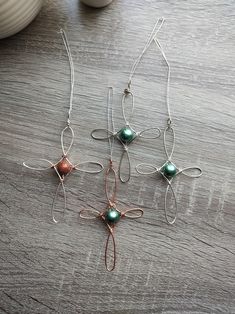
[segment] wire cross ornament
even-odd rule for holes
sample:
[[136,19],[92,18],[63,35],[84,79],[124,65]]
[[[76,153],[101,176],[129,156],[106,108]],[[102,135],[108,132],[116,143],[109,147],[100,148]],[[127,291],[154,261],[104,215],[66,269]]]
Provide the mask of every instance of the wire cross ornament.
[[[166,64],[167,68],[167,81],[166,94],[167,114],[168,112],[167,125],[163,134],[163,141],[164,149],[166,156],[166,160],[163,165],[159,168],[153,165],[145,163],[141,163],[136,166],[136,169],[139,174],[150,175],[156,173],[160,173],[165,180],[167,184],[165,192],[164,203],[164,208],[166,221],[171,225],[175,223],[177,217],[177,213],[178,209],[176,195],[173,188],[172,183],[175,177],[181,174],[193,178],[197,178],[201,176],[202,172],[201,168],[197,166],[193,166],[184,168],[178,168],[171,159],[173,155],[175,146],[175,133],[172,124],[172,119],[170,109],[169,92],[170,86],[170,82],[171,68],[166,56],[159,41],[155,35],[152,39],[161,53]],[[169,218],[168,208],[167,203],[169,192],[170,190],[173,197],[174,203],[174,213],[173,218]],[[172,146],[170,150],[167,144],[167,134],[170,134],[172,138]],[[160,19],[164,22],[164,18]]]
[[[124,126],[118,131],[106,129],[96,129],[91,132],[92,137],[97,140],[104,140],[111,137],[115,138],[120,142],[123,147],[123,151],[120,159],[119,166],[119,177],[121,182],[125,183],[129,181],[131,176],[131,162],[129,152],[129,148],[130,144],[137,140],[138,138],[153,139],[160,137],[161,133],[160,129],[157,127],[148,128],[138,132],[131,126],[131,121],[133,117],[135,105],[134,96],[133,92],[131,90],[132,79],[141,60],[151,44],[153,39],[160,30],[164,22],[164,19],[159,19],[155,25],[141,53],[135,61],[131,69],[128,81],[127,86],[124,90],[121,103],[122,109],[122,113],[124,121]],[[124,178],[123,174],[122,167],[125,158],[128,166],[127,173]],[[126,111],[128,97],[131,101],[130,113],[128,117],[128,115]]]
[[[140,208],[133,208],[120,211],[117,206],[117,202],[116,198],[117,192],[117,186],[118,176],[114,166],[113,159],[113,151],[114,137],[109,137],[109,160],[105,175],[105,193],[107,201],[107,204],[104,210],[100,211],[93,209],[84,209],[80,211],[80,217],[86,219],[95,219],[97,218],[102,220],[106,226],[108,231],[108,236],[106,241],[105,250],[105,266],[108,271],[114,271],[116,264],[116,245],[114,233],[114,229],[119,221],[124,218],[136,219],[142,217],[144,211]],[[113,96],[113,89],[110,87],[108,91],[108,130],[112,130],[114,127],[111,105]],[[111,115],[111,121],[109,120]]]
[[[53,163],[52,161],[42,158],[36,159],[34,158],[23,163],[24,166],[29,169],[39,171],[43,171],[53,169],[59,179],[59,183],[56,189],[51,209],[51,215],[54,222],[58,224],[58,220],[56,219],[54,214],[56,201],[61,188],[63,195],[64,200],[63,215],[67,207],[67,200],[65,186],[64,182],[67,177],[75,170],[96,174],[103,170],[103,166],[101,163],[93,161],[82,162],[73,164],[69,159],[68,156],[73,146],[74,142],[74,132],[71,126],[71,121],[70,121],[73,105],[74,81],[74,66],[72,57],[67,37],[65,31],[62,29],[60,29],[60,33],[66,50],[69,61],[70,69],[70,92],[69,107],[66,127],[62,130],[61,135],[61,142],[62,156],[57,162]],[[65,136],[67,132],[67,137],[69,134],[71,139],[67,148],[65,142]],[[92,165],[98,168],[94,170],[85,169],[82,167],[87,165]],[[40,166],[35,165],[35,161],[36,163],[40,162]]]

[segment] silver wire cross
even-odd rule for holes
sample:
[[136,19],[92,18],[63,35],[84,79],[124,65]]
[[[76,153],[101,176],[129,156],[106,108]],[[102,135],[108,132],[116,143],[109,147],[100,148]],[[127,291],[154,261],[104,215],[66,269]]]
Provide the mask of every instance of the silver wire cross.
[[[163,139],[164,149],[166,156],[167,157],[165,163],[159,168],[153,165],[145,163],[141,163],[136,166],[136,169],[139,174],[148,175],[154,174],[159,172],[165,180],[167,184],[164,200],[164,208],[166,221],[171,225],[175,223],[177,216],[178,207],[176,197],[174,190],[172,186],[172,182],[175,177],[181,174],[193,178],[197,178],[202,175],[202,171],[200,167],[196,166],[187,167],[182,169],[177,167],[172,161],[172,156],[174,151],[175,143],[175,134],[173,129],[170,124],[165,128],[164,133]],[[171,221],[168,216],[167,201],[169,190],[170,189],[173,195],[174,203],[174,216]],[[169,152],[167,148],[166,139],[166,132],[171,132],[173,138],[171,151]],[[190,173],[195,172],[197,173]]]
[[[65,211],[67,206],[67,201],[66,192],[64,184],[65,179],[72,171],[77,170],[89,173],[100,173],[103,169],[103,165],[97,162],[90,161],[74,164],[68,159],[68,155],[73,145],[74,141],[74,131],[70,125],[70,121],[73,105],[74,80],[74,66],[69,44],[66,33],[62,28],[59,32],[62,38],[67,54],[69,62],[70,68],[70,91],[69,106],[67,120],[67,126],[62,130],[61,135],[61,139],[62,157],[55,163],[52,162],[46,159],[38,159],[38,161],[44,162],[46,166],[40,167],[28,164],[28,162],[24,162],[23,165],[28,168],[34,170],[40,171],[44,171],[53,168],[59,179],[59,183],[56,190],[51,209],[52,220],[56,223],[58,222],[54,216],[55,203],[59,192],[60,187],[62,188],[64,200],[64,206],[63,215]],[[65,149],[64,140],[65,131],[70,132],[71,137],[71,141],[67,149]],[[84,165],[89,164],[98,165],[99,169],[97,170],[91,171],[80,168],[80,166]],[[35,160],[37,159],[31,159],[31,161]]]
[[[158,32],[153,32],[153,35],[150,42],[154,42],[161,53],[164,61],[167,67],[167,74],[166,97],[167,112],[168,114],[167,125],[164,131],[163,141],[165,153],[167,158],[165,163],[159,168],[155,166],[150,164],[142,163],[136,166],[136,169],[139,174],[143,174],[147,175],[149,174],[160,173],[167,183],[165,194],[164,203],[164,208],[166,220],[169,224],[173,224],[176,220],[178,207],[176,197],[174,190],[172,186],[172,182],[175,177],[181,174],[189,177],[196,178],[202,176],[202,170],[198,166],[194,166],[181,169],[176,166],[172,161],[172,156],[174,151],[175,143],[175,134],[172,125],[172,121],[170,109],[169,93],[170,87],[170,80],[171,70],[170,65],[159,41],[156,36]],[[171,190],[173,196],[174,202],[174,217],[170,220],[168,216],[167,201],[169,190]],[[172,136],[172,147],[170,153],[167,148],[166,137],[167,132],[170,132]],[[161,21],[159,31],[165,20],[164,17],[157,21]]]
[[[64,183],[65,179],[70,175],[72,171],[76,170],[95,174],[100,172],[103,170],[103,166],[101,163],[92,161],[78,163],[74,164],[68,159],[68,155],[73,145],[74,141],[74,132],[71,126],[69,125],[62,130],[61,135],[61,139],[62,157],[55,163],[43,158],[35,159],[35,158],[23,163],[24,166],[32,170],[40,171],[44,171],[49,169],[53,169],[57,175],[59,179],[59,183],[56,190],[53,200],[51,211],[51,215],[54,222],[58,224],[58,220],[55,219],[54,213],[56,200],[59,192],[60,188],[62,188],[64,200],[63,215],[67,207],[67,200],[65,187]],[[71,135],[71,141],[69,146],[67,150],[65,150],[64,139],[64,135],[66,131],[70,131]],[[95,170],[88,170],[79,168],[84,165],[89,165],[87,164],[99,166],[99,169]],[[30,165],[30,161],[43,161],[46,165],[38,167],[36,166]]]
[[[106,140],[112,138],[117,139],[122,146],[123,150],[120,160],[119,165],[119,178],[121,182],[125,183],[129,181],[131,176],[131,162],[129,154],[129,145],[138,138],[140,137],[148,139],[155,139],[159,137],[161,133],[160,129],[155,127],[146,129],[142,131],[138,132],[133,129],[130,124],[130,121],[133,115],[134,109],[134,96],[130,90],[125,89],[122,99],[122,112],[125,124],[122,128],[118,131],[107,129],[96,129],[91,132],[92,139],[101,140]],[[128,96],[130,96],[132,100],[131,103],[131,112],[128,120],[125,111],[125,101]],[[123,177],[122,170],[122,165],[125,157],[126,157],[128,166],[126,178]],[[153,135],[149,135],[145,136],[144,133],[150,133],[152,130]],[[154,132],[156,132],[155,136]]]
[[[129,153],[129,145],[135,141],[136,139],[140,137],[148,139],[155,139],[160,137],[161,133],[160,129],[156,127],[146,129],[142,131],[138,132],[131,127],[130,122],[133,116],[134,110],[134,96],[131,91],[131,87],[132,79],[141,60],[151,44],[164,23],[164,17],[157,20],[152,31],[149,36],[145,45],[142,51],[133,64],[130,73],[128,81],[127,87],[124,91],[121,104],[122,108],[122,113],[124,120],[124,126],[120,130],[116,132],[114,128],[112,132],[110,129],[96,129],[91,132],[91,136],[95,139],[99,140],[103,140],[108,139],[112,137],[116,138],[121,144],[123,148],[123,152],[120,159],[119,168],[119,177],[121,182],[125,183],[129,181],[131,176],[131,165]],[[129,117],[128,119],[125,111],[126,99],[131,96],[131,108]],[[128,172],[126,178],[123,177],[122,172],[122,166],[124,158],[128,159],[127,160],[128,168]],[[150,135],[145,136],[146,132]],[[99,134],[105,132],[105,135]],[[152,136],[150,134],[152,130]],[[157,133],[154,135],[155,131]]]

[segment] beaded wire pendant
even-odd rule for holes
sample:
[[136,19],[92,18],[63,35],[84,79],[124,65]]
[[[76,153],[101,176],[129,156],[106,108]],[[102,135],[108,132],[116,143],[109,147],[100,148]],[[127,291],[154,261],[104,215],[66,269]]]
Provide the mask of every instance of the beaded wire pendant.
[[[159,168],[153,165],[145,163],[142,163],[136,166],[136,169],[139,174],[150,175],[156,173],[160,173],[165,180],[167,184],[165,192],[164,205],[165,217],[167,222],[171,225],[175,223],[177,216],[177,208],[178,210],[176,195],[173,188],[172,183],[175,177],[179,176],[181,174],[193,178],[197,178],[201,176],[202,172],[201,168],[197,166],[193,166],[184,168],[179,168],[173,163],[172,158],[174,152],[175,144],[175,133],[172,124],[172,119],[170,109],[169,95],[170,83],[170,78],[171,70],[170,65],[163,50],[159,41],[155,35],[152,40],[160,51],[166,64],[167,68],[167,79],[166,100],[168,116],[167,120],[167,124],[163,134],[163,141],[164,149],[166,156],[166,160],[164,164]],[[174,203],[174,213],[173,218],[169,218],[169,212],[167,204],[168,197],[170,190],[173,197]],[[167,137],[169,134],[172,138],[172,146],[170,150],[169,148],[170,145],[167,145]],[[161,26],[165,20],[161,18]]]
[[[48,160],[43,158],[35,159],[35,158],[23,163],[24,166],[32,170],[43,171],[53,169],[58,177],[59,181],[53,200],[51,211],[51,215],[54,222],[57,223],[58,221],[54,216],[56,200],[61,189],[62,190],[64,202],[63,215],[65,211],[67,206],[67,200],[65,186],[64,182],[71,173],[75,170],[96,174],[103,170],[103,166],[101,163],[92,161],[82,162],[73,164],[69,159],[68,155],[72,148],[74,143],[74,132],[72,128],[70,119],[73,106],[74,77],[74,67],[71,53],[69,45],[65,31],[62,29],[60,29],[60,33],[68,56],[70,68],[70,96],[67,123],[66,127],[62,130],[61,135],[61,141],[62,157],[58,161],[54,163]],[[67,149],[65,146],[65,136],[66,132],[71,139]],[[91,165],[98,169],[89,170],[84,167]],[[36,165],[40,162],[40,166]]]
[[[163,23],[162,19],[158,20],[153,29],[141,53],[135,61],[131,69],[128,81],[127,88],[124,90],[121,103],[122,109],[122,113],[124,121],[124,126],[120,130],[116,131],[115,129],[111,130],[103,129],[96,129],[91,132],[92,137],[97,140],[106,140],[113,137],[117,139],[121,143],[123,150],[120,160],[119,165],[119,177],[121,182],[125,183],[129,181],[131,176],[131,162],[129,154],[129,146],[135,141],[139,138],[151,139],[155,139],[161,136],[161,132],[158,127],[154,127],[148,128],[138,132],[131,126],[131,121],[133,117],[135,105],[134,96],[133,92],[131,90],[132,79],[141,60],[151,44],[153,39],[160,30]],[[127,107],[127,99],[131,97],[131,105],[129,117],[126,111]],[[122,166],[125,159],[126,159],[128,167],[127,172],[125,175]]]
[[[133,208],[122,211],[118,209],[116,197],[117,193],[117,186],[118,176],[116,171],[114,167],[113,158],[113,150],[114,138],[109,136],[109,151],[110,151],[108,164],[105,175],[105,193],[107,201],[107,204],[104,210],[100,211],[93,209],[84,209],[80,211],[80,217],[86,219],[101,219],[107,227],[108,232],[108,236],[106,241],[105,250],[105,266],[108,271],[114,271],[116,264],[116,245],[114,233],[114,229],[119,221],[124,218],[136,219],[142,217],[144,211],[140,208]],[[113,96],[113,91],[111,86],[108,91],[108,130],[112,130],[114,127],[111,104]]]

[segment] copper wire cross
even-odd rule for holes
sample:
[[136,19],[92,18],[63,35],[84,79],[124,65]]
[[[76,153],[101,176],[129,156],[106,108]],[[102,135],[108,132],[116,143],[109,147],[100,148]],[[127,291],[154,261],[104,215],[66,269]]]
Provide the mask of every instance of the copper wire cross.
[[[105,175],[105,193],[107,200],[107,204],[105,208],[101,211],[93,209],[84,209],[80,211],[80,217],[86,219],[95,219],[97,218],[102,220],[106,226],[108,231],[108,236],[106,241],[105,250],[105,266],[108,271],[114,271],[116,264],[116,243],[114,234],[114,230],[117,224],[121,219],[125,218],[136,219],[142,217],[144,211],[140,208],[135,208],[127,209],[121,212],[117,207],[116,201],[117,185],[117,174],[113,166],[112,160],[109,160],[109,165],[107,168]],[[112,175],[114,179],[114,186],[111,193],[109,187],[109,179]],[[109,261],[109,257],[111,254],[111,261]]]

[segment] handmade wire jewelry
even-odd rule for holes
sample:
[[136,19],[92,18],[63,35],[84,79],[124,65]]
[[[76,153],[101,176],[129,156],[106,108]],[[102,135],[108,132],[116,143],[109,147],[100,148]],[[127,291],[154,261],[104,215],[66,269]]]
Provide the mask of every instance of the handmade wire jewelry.
[[[170,110],[169,92],[170,88],[170,82],[171,68],[166,56],[159,41],[155,35],[152,39],[161,53],[163,57],[165,63],[167,67],[167,79],[166,96],[167,114],[168,112],[167,124],[163,134],[163,141],[164,149],[166,156],[166,160],[164,164],[159,168],[153,165],[145,163],[141,163],[136,166],[136,171],[140,174],[148,175],[156,173],[160,173],[165,180],[167,184],[165,192],[164,205],[165,217],[167,222],[171,225],[175,223],[177,216],[177,211],[178,209],[176,195],[172,186],[172,182],[175,177],[181,174],[193,178],[197,178],[202,175],[202,171],[200,167],[196,166],[187,167],[182,169],[176,166],[172,160],[173,155],[175,146],[175,133],[172,124],[172,118]],[[174,202],[174,217],[171,219],[169,219],[167,204],[169,190],[171,190],[173,196]],[[167,133],[172,135],[172,146],[170,151],[168,146],[167,148]],[[166,21],[162,17],[162,25]]]
[[[159,19],[155,25],[141,53],[135,61],[132,66],[127,84],[127,88],[125,88],[122,96],[122,100],[121,104],[122,108],[122,113],[124,121],[124,125],[121,129],[117,131],[113,130],[114,131],[103,129],[96,129],[91,132],[92,137],[97,140],[104,140],[111,137],[115,138],[120,142],[123,147],[123,151],[120,159],[119,166],[119,177],[121,182],[125,183],[129,181],[131,176],[131,162],[129,152],[129,145],[134,142],[137,138],[141,137],[147,139],[155,139],[160,137],[161,133],[160,129],[156,127],[148,128],[138,132],[131,126],[131,120],[133,117],[135,105],[133,92],[131,90],[132,79],[141,60],[151,44],[153,39],[159,31],[163,24],[163,20]],[[122,166],[124,158],[127,158],[128,172],[124,178],[122,171]],[[129,117],[127,116],[126,109],[126,102],[129,96],[131,99],[131,108]]]
[[[113,159],[113,151],[114,137],[108,137],[109,145],[109,157],[108,164],[105,175],[105,193],[107,200],[107,204],[104,210],[100,211],[93,209],[84,209],[80,211],[80,217],[86,219],[94,219],[98,218],[102,220],[105,224],[107,228],[108,232],[108,236],[106,241],[105,250],[105,266],[108,271],[112,271],[115,269],[116,261],[116,244],[114,234],[114,229],[119,221],[123,218],[128,218],[135,219],[140,218],[143,214],[143,210],[140,208],[135,208],[127,209],[121,212],[117,207],[117,202],[116,198],[117,192],[117,184],[118,178],[117,173],[114,166]],[[111,105],[113,96],[113,91],[111,86],[108,91],[107,103],[108,105],[108,112],[107,132],[111,132],[109,130],[114,130],[114,124]],[[111,262],[108,261],[109,254],[108,253],[109,250],[111,250]],[[111,183],[111,177],[113,177],[113,183]]]
[[[69,44],[68,41],[67,36],[64,30],[60,28],[60,33],[66,50],[69,62],[70,68],[70,90],[69,107],[67,121],[66,125],[63,129],[61,133],[61,141],[62,157],[55,163],[43,158],[36,159],[32,159],[22,164],[29,169],[40,171],[44,171],[50,169],[54,170],[59,179],[59,183],[56,190],[53,200],[51,211],[51,215],[54,222],[56,223],[58,222],[54,215],[55,205],[58,194],[61,187],[63,194],[64,202],[63,215],[65,211],[67,206],[67,200],[65,186],[64,184],[65,180],[72,171],[77,170],[89,173],[98,173],[103,170],[103,166],[101,163],[92,161],[76,163],[74,164],[69,160],[68,155],[71,150],[74,143],[74,132],[71,126],[71,116],[73,105],[74,81],[74,66]],[[65,147],[65,143],[64,139],[65,133],[70,132],[71,139],[70,143],[67,149]],[[88,165],[98,166],[97,170],[88,170],[80,168],[81,166]],[[43,166],[35,166],[30,163],[36,161],[44,162]]]

